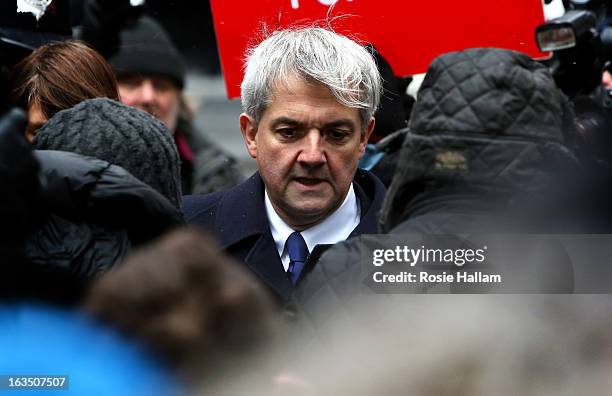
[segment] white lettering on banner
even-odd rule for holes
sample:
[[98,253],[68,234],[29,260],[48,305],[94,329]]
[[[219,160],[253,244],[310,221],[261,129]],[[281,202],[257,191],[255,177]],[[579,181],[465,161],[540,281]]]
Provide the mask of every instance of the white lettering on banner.
[[46,11],[48,6],[52,3],[52,0],[17,0],[17,13],[30,13],[34,15],[37,21],[44,15]]
[[[337,2],[339,0],[315,0],[324,5],[330,6]],[[299,9],[300,5],[299,4],[299,0],[291,0],[291,5],[293,9]],[[354,0],[348,0],[347,1],[351,2]]]

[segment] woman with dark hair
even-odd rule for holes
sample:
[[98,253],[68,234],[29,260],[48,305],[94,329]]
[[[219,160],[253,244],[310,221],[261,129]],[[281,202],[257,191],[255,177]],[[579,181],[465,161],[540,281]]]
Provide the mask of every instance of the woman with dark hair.
[[102,97],[119,100],[117,82],[110,66],[102,56],[84,43],[73,40],[49,43],[38,48],[15,66],[13,82],[14,86],[13,93],[14,100],[24,107],[28,109],[28,124],[26,136],[30,142],[40,127],[57,112],[64,109],[70,108],[87,99]]

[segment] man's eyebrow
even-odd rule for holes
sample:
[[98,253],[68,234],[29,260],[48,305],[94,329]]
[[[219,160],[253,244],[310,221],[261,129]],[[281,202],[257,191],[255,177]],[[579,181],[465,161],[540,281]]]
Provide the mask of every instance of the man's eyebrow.
[[[351,119],[346,118],[342,118],[328,122],[323,125],[322,129],[331,129],[341,127],[347,127],[353,130],[357,127]],[[271,128],[275,128],[279,126],[279,125],[283,125],[292,127],[296,127],[301,125],[300,121],[288,117],[282,116],[271,121]]]
[[348,127],[351,129],[355,129],[355,125],[353,121],[349,119],[340,119],[332,121],[331,121],[323,125],[324,129],[331,129],[341,127]]
[[293,127],[300,125],[300,122],[294,119],[289,118],[287,117],[281,116],[281,117],[274,119],[271,124],[271,127],[274,128],[278,127],[280,125],[285,125]]

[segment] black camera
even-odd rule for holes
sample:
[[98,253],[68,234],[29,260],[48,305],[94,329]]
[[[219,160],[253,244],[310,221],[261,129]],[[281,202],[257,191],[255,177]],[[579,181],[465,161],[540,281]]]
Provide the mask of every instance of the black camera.
[[537,27],[536,32],[536,40],[540,49],[545,52],[552,51],[554,55],[550,63],[551,69],[558,86],[571,98],[581,95],[589,94],[601,84],[602,72],[607,61],[612,60],[612,26],[608,26],[608,2],[601,0],[573,0],[568,2],[570,9],[562,16]]
[[612,164],[612,90],[602,84],[602,76],[605,71],[612,71],[612,26],[608,17],[608,11],[612,1],[598,0],[570,0],[564,2],[567,12],[562,16],[537,27],[536,32],[536,41],[543,52],[553,52],[553,57],[547,62],[558,86],[573,102],[576,115],[575,122],[576,129],[580,132],[584,145],[583,149],[593,161],[609,168]]

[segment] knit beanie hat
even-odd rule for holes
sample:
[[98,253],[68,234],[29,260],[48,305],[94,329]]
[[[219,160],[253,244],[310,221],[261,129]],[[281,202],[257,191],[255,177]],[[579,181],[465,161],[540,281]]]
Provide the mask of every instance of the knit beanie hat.
[[97,98],[84,101],[73,107],[57,113],[39,129],[32,143],[35,149],[67,151],[104,160],[114,165],[118,165],[165,196],[179,209],[181,201],[180,174],[180,164],[177,151],[170,133],[162,123],[148,113],[106,98]]
[[118,76],[135,74],[148,75],[160,75],[170,78],[181,90],[184,85],[185,74],[183,58],[162,26],[149,16],[142,16],[126,26],[120,33],[120,45],[116,52],[107,59]]

